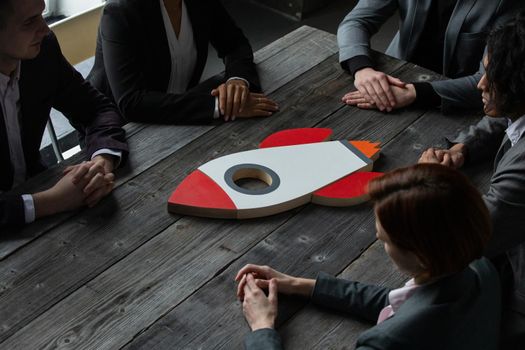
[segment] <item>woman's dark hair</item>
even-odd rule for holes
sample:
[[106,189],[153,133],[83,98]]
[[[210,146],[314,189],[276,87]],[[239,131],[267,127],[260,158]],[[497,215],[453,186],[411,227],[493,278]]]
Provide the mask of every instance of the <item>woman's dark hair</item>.
[[375,210],[377,218],[393,244],[415,254],[424,266],[426,275],[431,278],[456,272],[462,270],[475,259],[480,258],[491,235],[491,223],[489,213],[477,189],[460,172],[438,164],[419,164],[410,167],[398,169],[372,181],[369,185],[368,191],[375,204]]
[[525,12],[522,11],[510,22],[493,30],[489,35],[487,40],[488,58],[488,64],[486,68],[487,79],[492,102],[496,110],[503,116],[507,116],[514,119],[525,114],[525,42]]

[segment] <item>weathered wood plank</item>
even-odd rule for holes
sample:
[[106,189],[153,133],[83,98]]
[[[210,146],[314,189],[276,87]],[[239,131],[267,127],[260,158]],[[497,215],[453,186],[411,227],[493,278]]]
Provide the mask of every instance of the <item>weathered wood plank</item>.
[[296,44],[289,46],[257,65],[258,72],[260,77],[262,89],[266,93],[270,93],[274,91],[279,87],[290,81],[294,78],[314,67],[329,57],[338,52],[338,48],[336,39],[334,35],[320,30],[315,31],[301,40],[301,45]]
[[276,40],[264,47],[258,50],[254,57],[254,63],[259,64],[272,56],[276,55],[286,48],[306,39],[308,37],[319,31],[318,29],[308,26],[302,26],[291,32]]
[[235,221],[215,220],[211,222],[205,219],[193,218],[183,218],[114,266],[72,294],[51,310],[20,331],[16,336],[1,345],[13,349],[51,348],[56,344],[60,344],[60,349],[114,349],[131,341],[136,334],[146,326],[155,322],[159,317],[185,299],[191,291],[196,290],[218,273],[230,262],[240,256],[256,242],[262,239],[293,214],[289,212],[255,221]]
[[[262,84],[268,92],[274,91],[332,55],[337,48],[335,37],[328,33],[304,26],[262,49],[255,54],[255,60],[262,75]],[[129,165],[117,173],[116,187],[129,180],[160,160],[165,158],[172,150],[166,148],[165,144],[153,142],[158,138],[155,134],[159,129],[172,135],[168,140],[177,140],[174,147],[188,143],[210,130],[213,126],[148,126],[136,123],[131,123],[125,126],[131,152]],[[25,227],[21,230],[7,230],[0,246],[0,260],[71,217],[75,213],[63,213],[58,215],[41,220]],[[78,163],[86,157],[82,152],[63,163],[41,174],[36,178],[30,180],[20,188],[15,190],[16,193],[34,193],[50,187],[55,183],[60,176],[65,166]],[[148,127],[153,129],[145,131],[145,137],[133,137]],[[283,55],[297,55],[295,60],[279,58]],[[303,54],[309,47],[317,48],[308,55]]]
[[[0,315],[3,322],[3,340],[28,324],[26,328],[3,344],[15,345],[24,339],[24,344],[33,341],[40,344],[45,339],[31,338],[23,335],[28,330],[34,335],[37,325],[46,334],[45,341],[52,345],[57,337],[62,337],[61,327],[54,316],[51,322],[46,322],[48,312],[35,322],[28,323],[60,300],[176,221],[178,217],[169,216],[164,209],[166,199],[169,193],[184,177],[189,171],[211,158],[234,151],[255,147],[261,139],[269,133],[281,129],[283,124],[288,127],[313,126],[340,107],[339,96],[333,97],[341,87],[348,89],[351,84],[350,78],[341,70],[334,56],[328,61],[324,62],[313,72],[301,75],[297,80],[281,89],[273,96],[283,107],[282,114],[273,118],[226,124],[209,132],[206,137],[190,144],[154,167],[115,191],[115,197],[119,203],[128,203],[127,207],[104,219],[100,227],[93,227],[87,212],[77,218],[76,222],[68,222],[36,242],[0,267],[0,275],[6,289],[0,296],[0,301],[8,305],[12,302],[24,303],[24,300],[32,300],[31,308],[20,309],[14,306]],[[93,317],[88,306],[79,305],[80,309],[63,308],[61,303],[56,306],[64,312],[74,311],[76,318],[79,313],[86,319]],[[49,252],[22,270],[20,264],[36,252]],[[35,293],[33,280],[37,278],[52,287]],[[66,242],[79,242],[73,248],[60,249],[53,244],[62,240]],[[111,207],[103,204],[94,215],[101,212],[111,212]],[[113,342],[128,341],[124,334],[121,340],[114,333]],[[303,103],[307,100],[313,104],[305,111]],[[14,276],[9,275],[10,269],[22,272]],[[65,324],[70,324],[75,321],[64,317]],[[98,258],[91,260],[82,257],[92,255]],[[117,231],[111,226],[117,224],[121,225]],[[341,80],[340,85],[333,84],[333,80]],[[72,249],[77,259],[71,259]],[[92,332],[90,336],[97,337],[98,332]],[[385,63],[392,63],[391,59],[385,59]],[[194,291],[188,289],[187,296]],[[80,323],[74,329],[82,328]],[[134,311],[143,313],[140,309]]]

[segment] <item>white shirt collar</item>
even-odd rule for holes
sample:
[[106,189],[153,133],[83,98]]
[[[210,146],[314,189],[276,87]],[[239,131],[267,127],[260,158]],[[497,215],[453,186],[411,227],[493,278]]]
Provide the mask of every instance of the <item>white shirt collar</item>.
[[514,146],[521,138],[525,132],[525,116],[522,116],[513,122],[509,119],[507,119],[508,121],[508,128],[506,129],[506,133],[508,137],[511,142],[511,145]]
[[420,285],[416,284],[412,277],[403,287],[390,291],[388,296],[391,307],[393,312],[397,312],[397,311],[404,303],[408,299],[409,299]]
[[0,73],[0,90],[2,93],[3,96],[8,86],[12,86],[19,81],[20,77],[21,66],[20,61],[18,61],[17,66],[14,72],[9,76],[2,73]]

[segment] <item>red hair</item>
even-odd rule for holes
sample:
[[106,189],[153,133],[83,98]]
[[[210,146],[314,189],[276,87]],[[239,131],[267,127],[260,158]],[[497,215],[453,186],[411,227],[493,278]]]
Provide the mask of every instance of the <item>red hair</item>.
[[429,277],[435,277],[456,272],[462,270],[472,261],[482,256],[485,247],[491,235],[491,223],[489,213],[479,192],[463,174],[450,168],[436,164],[420,164],[392,171],[372,181],[369,185],[369,193],[375,204],[375,214],[393,244],[401,248],[412,252],[420,259]]

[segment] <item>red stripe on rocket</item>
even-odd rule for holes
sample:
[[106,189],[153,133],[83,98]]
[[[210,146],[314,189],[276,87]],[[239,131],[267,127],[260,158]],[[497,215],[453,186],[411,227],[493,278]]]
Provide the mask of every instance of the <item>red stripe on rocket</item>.
[[[310,202],[332,206],[347,206],[367,201],[366,186],[370,180],[382,174],[372,172],[373,162],[379,155],[378,144],[366,141],[327,141],[332,133],[331,129],[312,128],[283,130],[271,135],[262,142],[259,149],[237,153],[218,158],[203,165],[193,172],[177,187],[168,200],[168,210],[174,213],[217,218],[250,218],[270,215],[285,211]],[[258,178],[268,185],[265,189],[251,190],[238,186],[236,181],[243,178]]]

